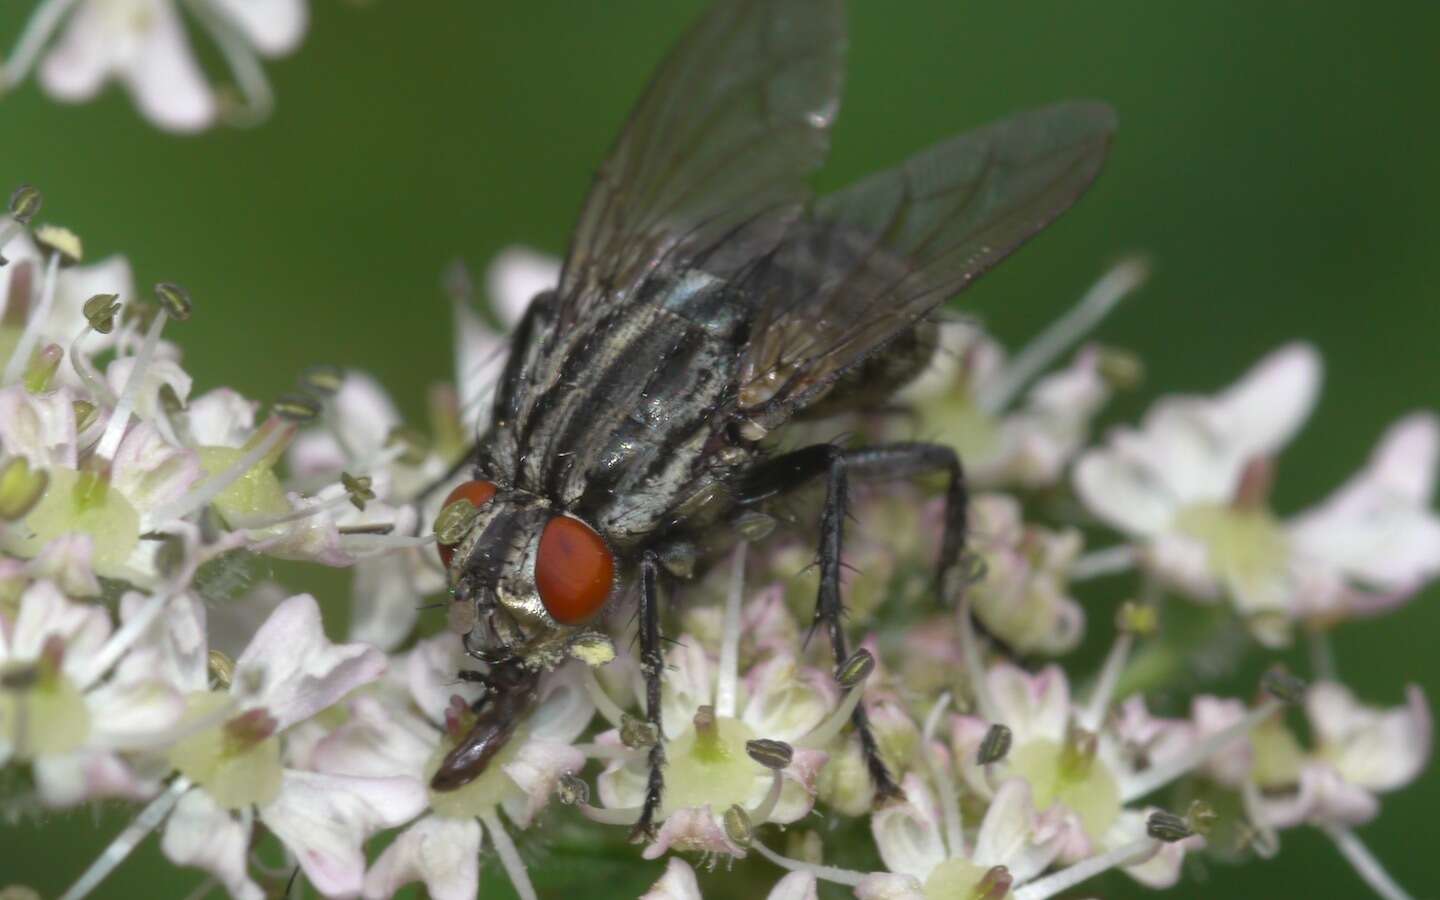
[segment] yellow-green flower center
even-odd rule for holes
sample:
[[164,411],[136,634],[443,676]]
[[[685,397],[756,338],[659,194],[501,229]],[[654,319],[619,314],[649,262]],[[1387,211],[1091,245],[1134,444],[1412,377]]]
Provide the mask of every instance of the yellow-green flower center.
[[123,494],[96,482],[96,475],[61,467],[49,469],[49,484],[43,496],[25,518],[25,529],[6,529],[5,549],[22,557],[34,557],[52,540],[67,534],[83,533],[92,537],[92,565],[99,574],[122,577],[126,571],[125,565],[139,542],[139,514]]
[[755,737],[750,728],[738,719],[716,716],[698,732],[693,725],[667,745],[666,789],[661,813],[662,818],[679,809],[708,805],[718,813],[735,804],[747,807],[754,805],[757,787],[773,777],[769,771],[751,758],[746,751],[746,743]]
[[1097,843],[1119,816],[1122,808],[1118,785],[1113,775],[1099,759],[1057,742],[1042,739],[1028,742],[1012,751],[1009,756],[1011,771],[1025,779],[1031,786],[1036,809],[1044,811],[1058,802],[1076,813],[1087,836]]
[[[481,774],[472,781],[456,790],[444,791],[429,790],[430,807],[439,816],[458,819],[475,818],[496,808],[503,800],[519,792],[519,788],[503,769],[518,753],[527,738],[523,729],[518,729],[490,761]],[[443,739],[424,769],[427,785],[438,769],[441,762],[456,744],[448,739]]]
[[[216,496],[212,505],[227,519],[262,516],[283,515],[291,511],[291,507],[282,485],[271,467],[274,460],[267,458],[253,466]],[[215,475],[238,463],[247,452],[248,448],[202,447],[198,451],[202,467],[207,475]]]
[[[180,772],[205,790],[217,804],[235,811],[251,805],[263,805],[274,799],[280,790],[282,774],[279,738],[273,734],[263,735],[246,728],[231,727],[238,718],[204,729],[179,741],[169,752],[169,761]],[[211,691],[194,693],[187,698],[187,710],[182,724],[215,715],[232,700],[227,693]]]
[[931,871],[923,886],[925,900],[1010,900],[1014,895],[997,883],[991,869],[962,858],[953,858],[945,861]]
[[[1269,510],[1261,506],[1208,504],[1199,504],[1183,510],[1176,521],[1179,530],[1201,541],[1206,547],[1211,567],[1232,591],[1254,604],[1269,605],[1265,592],[1268,585],[1277,583],[1285,576],[1289,555],[1288,542],[1282,525]],[[1284,600],[1277,595],[1274,603]],[[1263,609],[1249,609],[1257,613]]]
[[84,695],[65,675],[42,661],[38,663],[11,663],[0,669],[0,741],[11,744],[17,757],[27,759],[70,752],[83,746],[90,732],[91,721]]

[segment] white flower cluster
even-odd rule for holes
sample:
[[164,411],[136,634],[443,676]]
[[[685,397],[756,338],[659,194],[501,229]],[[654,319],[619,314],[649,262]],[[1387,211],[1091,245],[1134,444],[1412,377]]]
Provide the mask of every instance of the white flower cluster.
[[[1440,522],[1430,505],[1440,427],[1428,412],[1395,424],[1361,473],[1313,510],[1282,520],[1267,504],[1278,457],[1318,395],[1319,357],[1306,345],[1283,347],[1219,396],[1162,399],[1137,430],[1121,429],[1092,446],[1092,419],[1138,372],[1133,357],[1099,346],[1081,347],[1064,369],[1045,372],[1144,278],[1133,262],[1108,273],[1071,313],[1012,360],[974,323],[946,323],[940,362],[905,394],[929,429],[964,449],[974,490],[965,586],[953,609],[935,605],[930,573],[940,514],[935,502],[902,490],[860,491],[845,591],[861,650],[837,669],[809,634],[808,549],[776,539],[738,546],[670,614],[660,733],[643,724],[643,687],[627,609],[611,615],[617,658],[594,669],[575,659],[542,678],[537,705],[477,779],[455,791],[432,790],[430,777],[474,723],[484,665],[467,657],[455,629],[423,619],[418,608],[447,587],[431,533],[444,483],[481,420],[506,345],[457,294],[457,383],[433,396],[429,436],[405,426],[391,398],[367,375],[315,367],[266,413],[228,388],[196,394],[170,333],[192,314],[187,291],[165,282],[143,303],[123,258],[85,265],[78,237],[36,222],[40,193],[20,188],[0,235],[0,765],[25,789],[0,796],[0,811],[15,814],[118,798],[138,804],[136,819],[71,885],[66,900],[87,896],[153,830],[173,863],[201,869],[236,898],[264,898],[299,871],[321,895],[383,898],[416,880],[441,900],[476,897],[484,854],[493,852],[521,897],[537,897],[516,833],[568,821],[617,854],[644,801],[651,745],[664,742],[666,787],[655,830],[635,856],[669,861],[647,898],[699,898],[700,880],[690,862],[771,872],[770,898],[815,898],[819,880],[849,885],[861,899],[1045,900],[1112,868],[1156,889],[1176,884],[1186,852],[1277,852],[1279,831],[1307,824],[1323,829],[1381,897],[1406,897],[1352,830],[1379,815],[1379,797],[1416,779],[1429,757],[1432,722],[1418,686],[1397,709],[1370,708],[1338,681],[1326,634],[1344,620],[1394,609],[1440,572]],[[1252,701],[1197,693],[1186,711],[1152,712],[1146,673],[1184,668],[1204,649],[1170,639],[1165,626],[1179,596],[1201,601],[1187,613],[1245,625],[1260,651],[1302,634],[1317,650],[1313,685],[1274,671]],[[326,638],[317,601],[253,579],[250,563],[262,554],[353,568],[350,633],[343,644]],[[1070,655],[1088,627],[1077,593],[1085,580],[1122,573],[1139,581],[1116,613],[1113,647],[1096,669],[1018,663]],[[488,292],[506,323],[558,275],[555,261],[514,249],[497,259]],[[863,707],[903,798],[878,798],[851,717]],[[856,418],[854,430],[882,438],[910,425],[885,416]],[[1110,524],[1122,542],[1085,554],[1083,533]],[[285,866],[267,868],[254,853],[263,834],[284,848]],[[848,861],[877,853],[885,869],[865,872]]]
[[[30,15],[15,48],[0,66],[0,95],[19,86],[36,67],[44,91],[62,101],[81,102],[94,98],[109,81],[117,81],[126,89],[143,115],[160,128],[178,132],[198,132],[221,118],[234,124],[252,124],[268,116],[274,98],[258,58],[286,55],[298,46],[308,25],[308,0],[40,0]],[[235,84],[213,90],[190,45],[185,18],[194,22],[216,45]]]

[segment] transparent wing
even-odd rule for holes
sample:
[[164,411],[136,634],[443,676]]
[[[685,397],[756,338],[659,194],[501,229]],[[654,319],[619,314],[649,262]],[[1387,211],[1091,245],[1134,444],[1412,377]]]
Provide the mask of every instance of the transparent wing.
[[934,310],[1068,209],[1098,175],[1116,125],[1113,110],[1097,103],[1067,103],[1018,115],[940,143],[900,165],[819,200],[804,221],[797,223],[768,257],[745,276],[749,289],[762,296],[742,372],[738,411],[759,424],[782,422],[794,410],[813,401],[836,377]]
[[632,292],[664,260],[683,266],[701,259],[709,273],[725,278],[771,248],[809,200],[805,180],[821,163],[828,148],[828,133],[838,108],[845,37],[842,0],[721,0],[697,22],[659,68],[595,180],[581,214],[562,273],[558,322],[562,331],[593,309]]

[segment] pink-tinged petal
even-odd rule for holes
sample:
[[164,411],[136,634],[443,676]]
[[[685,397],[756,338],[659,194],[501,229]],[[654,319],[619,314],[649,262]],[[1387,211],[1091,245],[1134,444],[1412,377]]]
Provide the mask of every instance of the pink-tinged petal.
[[411,634],[419,617],[419,606],[415,600],[421,593],[415,590],[409,569],[394,553],[357,561],[354,568],[352,618],[350,636],[353,640],[373,645],[383,650],[393,651]]
[[[148,422],[155,422],[168,417],[161,391],[168,387],[183,404],[187,402],[194,381],[176,359],[162,357],[157,353],[142,373],[135,399],[134,412],[139,418]],[[137,357],[127,356],[112,361],[105,371],[105,378],[115,396],[120,396],[135,371]]]
[[996,706],[1000,722],[1011,729],[1017,744],[1036,739],[1044,739],[1059,742],[1064,740],[1071,710],[1068,683],[1063,671],[1052,664],[1033,676],[1011,663],[1000,663],[987,674],[990,692]]
[[794,617],[786,604],[784,584],[774,583],[759,591],[742,607],[741,618],[742,641],[750,641],[757,655],[767,650],[774,651],[784,650],[796,645],[799,629]]
[[756,733],[775,740],[795,741],[820,725],[839,702],[840,694],[832,676],[801,665],[793,655],[784,653],[752,666],[746,673],[744,678],[748,699],[739,717]]
[[407,710],[368,695],[360,695],[349,703],[349,719],[318,742],[305,760],[309,768],[332,774],[369,777],[408,776],[422,780],[426,764],[438,745],[440,734],[431,725]]
[[152,425],[142,422],[132,426],[120,443],[113,463],[111,486],[122,493],[132,506],[143,514],[179,498],[204,475],[198,454],[191,450],[177,448],[168,443]]
[[292,51],[298,46],[305,32],[308,20],[308,9],[304,0],[211,0],[221,11],[230,17],[261,54],[269,56],[283,55]]
[[576,661],[559,668],[547,676],[541,686],[541,701],[531,715],[527,725],[530,738],[565,744],[573,743],[589,725],[594,716],[595,708],[583,686],[582,677],[582,663]]
[[680,858],[672,856],[668,861],[665,873],[646,893],[641,896],[640,900],[703,900],[694,871],[691,866]]
[[283,774],[280,795],[259,811],[260,818],[295,855],[307,878],[325,895],[355,895],[362,890],[366,864],[362,843],[380,829],[401,825],[418,815],[427,805],[426,789],[420,781],[409,777],[365,778],[327,775],[286,769]]
[[1056,858],[1061,848],[1059,831],[1043,820],[1035,809],[1029,784],[1022,779],[1012,778],[1004,782],[998,790],[981,823],[971,857],[972,861],[984,867],[1006,866],[1017,882],[1027,881],[1047,868]]
[[1193,600],[1208,602],[1218,601],[1221,596],[1221,587],[1210,564],[1210,551],[1204,543],[1187,534],[1171,532],[1157,537],[1142,550],[1142,558],[1146,569],[1158,576],[1165,584],[1176,588]]
[[807,872],[792,872],[780,880],[767,895],[766,900],[818,900],[818,886],[816,876]]
[[1319,754],[1333,764],[1345,779],[1370,791],[1385,792],[1403,787],[1418,777],[1429,759],[1433,737],[1432,717],[1422,689],[1417,685],[1407,685],[1405,706],[1389,709],[1379,709],[1359,704],[1347,688],[1335,682],[1321,682],[1312,686],[1306,697],[1306,709],[1319,746]]
[[[207,611],[204,603],[190,593],[183,593],[171,599],[165,611],[139,638],[118,664],[116,681],[137,682],[159,678],[184,692],[207,690],[209,677],[208,668]],[[120,616],[122,624],[131,621],[144,610],[149,599],[146,595],[131,591],[121,597]]]
[[245,398],[237,392],[227,388],[218,388],[191,400],[185,411],[185,418],[191,439],[195,445],[202,446],[239,448],[252,436],[258,404]]
[[978,763],[978,750],[993,724],[980,717],[956,715],[952,720],[950,750],[958,771],[968,788],[981,798],[990,798],[994,791],[986,768]]
[[490,264],[485,276],[487,293],[493,309],[501,321],[511,326],[518,322],[536,294],[556,287],[559,281],[561,264],[559,259],[516,244],[501,250]]
[[120,70],[120,76],[143,114],[159,127],[179,132],[189,132],[202,129],[211,123],[216,113],[216,101],[193,55],[177,12],[169,3],[153,4],[149,24],[137,53],[125,61]]
[[529,826],[535,815],[548,804],[561,777],[581,770],[585,764],[585,755],[573,746],[558,742],[533,739],[525,742],[512,760],[501,767],[504,772],[524,794],[523,801],[506,805],[506,811],[517,827],[523,829]]
[[102,607],[72,603],[50,582],[42,581],[31,584],[20,597],[18,615],[8,636],[0,626],[0,662],[37,660],[49,638],[58,638],[64,643],[66,654],[64,665],[67,672],[82,664],[108,639],[111,629],[109,617]]
[[480,872],[479,859],[483,836],[479,822],[474,819],[450,819],[431,815],[417,821],[399,835],[376,860],[365,877],[363,896],[369,900],[389,900],[402,885],[422,880],[429,895],[436,900],[474,900],[478,893]]
[[769,821],[785,824],[796,822],[809,815],[813,809],[818,789],[818,778],[830,755],[824,751],[796,748],[791,763],[782,772],[784,779],[780,796],[770,816]]
[[[662,687],[662,722],[667,735],[673,739],[690,727],[694,716],[700,706],[712,704],[715,679],[714,665],[698,639],[693,635],[681,634],[676,643],[666,655],[667,674]],[[637,698],[643,698],[643,683],[636,681]]]
[[[1198,834],[1176,842],[1163,843],[1156,852],[1141,863],[1123,868],[1126,874],[1147,887],[1161,889],[1172,887],[1179,881],[1185,854],[1203,849],[1206,840]],[[1125,810],[1104,836],[1105,850],[1116,849],[1146,838],[1148,833],[1148,818],[1156,809],[1151,808],[1143,810]]]
[[248,856],[250,840],[249,822],[239,820],[215,804],[203,790],[192,789],[182,797],[166,821],[161,840],[161,851],[174,864],[201,868],[216,877],[235,900],[263,900],[267,894],[248,876]]
[[961,855],[963,848],[947,849],[941,835],[941,816],[936,800],[923,780],[912,773],[906,776],[902,785],[907,800],[903,803],[885,805],[871,815],[871,830],[878,850],[886,868],[892,872],[910,876],[922,881],[950,855]]
[[1263,825],[1275,828],[1285,828],[1303,824],[1336,824],[1348,826],[1360,825],[1372,820],[1379,814],[1379,801],[1372,793],[1348,781],[1332,766],[1323,762],[1307,763],[1301,770],[1298,787],[1293,793],[1262,795],[1256,802]]
[[86,700],[91,719],[90,743],[119,750],[152,748],[178,724],[186,709],[185,697],[179,690],[161,680],[152,678],[144,681],[126,681],[113,680],[86,693]]
[[100,595],[100,586],[92,566],[93,538],[89,533],[77,532],[58,537],[45,544],[38,555],[29,563],[28,572],[33,578],[53,581],[68,597],[94,597]]
[[102,3],[88,2],[80,5],[71,17],[65,30],[42,61],[38,74],[41,86],[51,95],[64,101],[79,102],[94,98],[112,71],[118,56],[134,44],[124,36],[117,36],[107,20],[106,6]]
[[87,749],[68,754],[40,756],[31,762],[37,790],[44,805],[55,808],[71,807],[81,803],[107,799],[138,801],[151,797],[158,788],[158,783],[139,778],[119,755],[112,752]]
[[1431,413],[1418,413],[1401,420],[1387,431],[1365,467],[1322,504],[1296,518],[1289,531],[1308,568],[1333,571],[1367,589],[1407,594],[1440,572],[1440,519],[1430,507],[1440,447],[1440,421]]
[[263,707],[274,717],[280,730],[310,717],[383,674],[386,664],[385,656],[373,647],[357,644],[334,645],[323,635],[319,607],[312,596],[302,594],[290,598],[280,605],[259,630],[236,663],[231,692],[247,707]]
[[1293,437],[1311,413],[1318,398],[1322,374],[1321,360],[1315,347],[1304,343],[1292,343],[1277,349],[1260,361],[1235,384],[1216,399],[1217,411],[1228,441],[1236,446],[1239,456],[1245,459],[1274,455]]
[[745,856],[745,850],[729,840],[709,805],[698,808],[683,808],[670,814],[659,829],[655,838],[642,853],[643,858],[649,860],[656,859],[671,851],[678,852],[710,853],[740,857]]
[[465,682],[457,682],[456,674],[465,659],[459,635],[446,632],[418,643],[405,657],[406,679],[411,697],[424,715],[438,727],[445,724],[445,711],[449,704],[451,696],[459,695],[471,703],[480,696],[480,686]]
[[866,875],[855,889],[855,894],[858,900],[927,900],[921,882],[912,876],[881,873]]
[[76,464],[76,423],[72,398],[63,390],[41,395],[30,394],[20,384],[0,389],[0,448],[8,455],[25,457],[33,467],[46,468],[57,466],[74,468]]

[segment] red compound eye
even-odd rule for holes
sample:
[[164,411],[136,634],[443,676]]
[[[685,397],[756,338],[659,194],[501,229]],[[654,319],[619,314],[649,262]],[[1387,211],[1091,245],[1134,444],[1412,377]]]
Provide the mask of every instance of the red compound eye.
[[[461,483],[447,497],[441,509],[461,499],[467,500],[472,505],[479,508],[492,499],[497,491],[497,486],[492,482],[484,480],[474,480]],[[437,544],[439,556],[444,566],[448,569],[457,544]]]
[[545,609],[560,624],[576,624],[592,617],[604,604],[612,589],[615,568],[613,556],[601,537],[592,529],[578,520],[558,515],[547,523],[540,539],[535,570],[535,582]]

